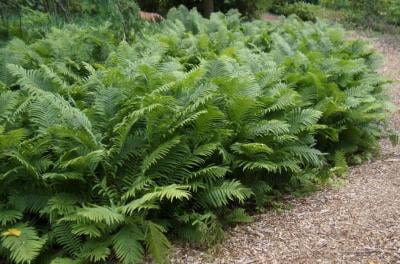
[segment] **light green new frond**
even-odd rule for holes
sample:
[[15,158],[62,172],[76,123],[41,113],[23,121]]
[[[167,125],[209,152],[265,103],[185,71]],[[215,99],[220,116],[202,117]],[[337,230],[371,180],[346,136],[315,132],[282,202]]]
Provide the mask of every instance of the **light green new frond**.
[[260,143],[250,143],[244,144],[240,143],[236,143],[232,145],[231,148],[235,153],[240,154],[252,155],[260,153],[270,154],[273,153],[273,149],[264,144]]
[[10,256],[13,261],[18,264],[21,263],[32,263],[39,254],[42,248],[46,241],[38,236],[37,232],[35,229],[24,224],[16,225],[11,232],[11,229],[7,230],[0,235],[2,236],[1,243],[2,246],[10,251]]
[[153,208],[157,205],[153,204],[157,201],[161,201],[165,199],[172,202],[172,201],[177,200],[189,199],[191,196],[188,190],[190,186],[173,184],[172,185],[161,187],[156,188],[152,191],[143,195],[141,198],[134,200],[123,207],[123,212],[130,215],[135,211],[140,211],[144,209],[148,209]]
[[271,161],[265,160],[260,160],[256,161],[239,161],[239,166],[243,168],[244,171],[249,170],[265,170],[269,172],[277,172],[279,168],[278,164],[275,163]]
[[142,261],[144,253],[144,249],[140,241],[144,239],[144,235],[142,231],[138,227],[134,226],[126,226],[119,231],[112,239],[113,244],[113,248],[118,259],[124,264],[132,264],[139,263]]

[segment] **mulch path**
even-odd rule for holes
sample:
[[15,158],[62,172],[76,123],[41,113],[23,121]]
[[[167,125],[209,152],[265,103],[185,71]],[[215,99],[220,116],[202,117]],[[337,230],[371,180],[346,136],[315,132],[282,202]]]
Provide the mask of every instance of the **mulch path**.
[[[315,263],[357,263],[376,264],[386,263],[391,264],[400,263],[400,148],[391,146],[389,142],[382,140],[382,153],[376,160],[351,168],[345,184],[339,187],[330,187],[304,198],[294,198],[287,201],[295,206],[292,210],[283,212],[271,211],[256,216],[253,223],[237,226],[227,231],[225,240],[222,244],[207,252],[187,246],[177,246],[170,258],[172,263],[227,263],[231,264],[270,263],[310,264]],[[375,39],[369,39],[374,47],[384,54],[385,62],[380,71],[391,79],[400,81],[400,43],[394,40],[389,36],[382,35]],[[390,94],[392,101],[400,107],[400,82],[391,85]],[[400,130],[400,113],[396,112],[390,119],[391,127]],[[368,38],[358,32],[356,36],[360,38]]]

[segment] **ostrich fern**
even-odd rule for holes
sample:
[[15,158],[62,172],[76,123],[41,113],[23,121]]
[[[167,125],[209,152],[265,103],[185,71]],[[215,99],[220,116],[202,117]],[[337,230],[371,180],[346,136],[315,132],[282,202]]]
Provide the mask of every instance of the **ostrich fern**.
[[264,207],[273,192],[289,190],[311,182],[319,181],[328,173],[342,172],[350,155],[361,155],[375,151],[377,139],[382,135],[386,106],[383,85],[387,82],[375,73],[376,54],[359,41],[345,41],[342,31],[320,22],[316,24],[303,23],[291,18],[276,26],[260,21],[242,22],[238,14],[213,14],[210,20],[204,19],[196,12],[180,8],[169,13],[168,19],[158,27],[148,26],[131,42],[122,41],[106,26],[68,25],[50,30],[44,37],[27,44],[16,38],[0,50],[0,227],[1,232],[0,257],[11,263],[46,263],[59,264],[82,263],[139,263],[147,254],[159,263],[166,263],[170,242],[166,237],[184,239],[208,245],[218,242],[223,236],[223,224],[251,221],[241,205],[255,204],[260,208]]

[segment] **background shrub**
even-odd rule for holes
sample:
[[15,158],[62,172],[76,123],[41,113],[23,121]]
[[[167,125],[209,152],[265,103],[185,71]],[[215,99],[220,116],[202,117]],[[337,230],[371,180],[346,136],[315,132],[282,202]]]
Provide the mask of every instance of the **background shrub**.
[[382,23],[386,23],[396,25],[400,24],[400,10],[400,2],[395,0],[378,0],[374,1],[364,0],[359,1],[351,0],[324,0],[320,3],[326,7],[339,10],[343,12],[347,20],[351,21],[356,24],[370,27],[374,28],[378,28]]
[[317,18],[317,9],[318,7],[312,4],[307,3],[303,2],[293,2],[295,3],[288,4],[286,3],[282,5],[275,5],[269,10],[273,12],[273,13],[287,16],[294,15],[298,16],[301,19],[305,21],[311,21],[315,22]]

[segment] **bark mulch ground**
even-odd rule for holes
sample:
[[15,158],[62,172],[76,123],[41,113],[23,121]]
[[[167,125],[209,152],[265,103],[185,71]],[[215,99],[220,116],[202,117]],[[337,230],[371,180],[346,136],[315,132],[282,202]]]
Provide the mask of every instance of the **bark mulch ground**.
[[[271,211],[264,214],[257,215],[253,223],[238,226],[227,231],[225,242],[210,252],[206,252],[187,246],[178,246],[171,257],[171,263],[227,263],[231,264],[270,263],[289,263],[293,264],[308,263],[359,263],[374,264],[387,263],[391,264],[400,263],[400,148],[391,146],[390,142],[382,141],[382,154],[376,160],[351,168],[345,184],[339,188],[330,187],[304,198],[295,198],[288,201],[295,206],[292,210],[281,212]],[[400,81],[400,43],[394,40],[389,36],[381,35],[377,38],[369,40],[385,57],[385,62],[380,71],[391,79]],[[390,93],[393,102],[400,106],[400,83],[396,83],[391,86]],[[398,112],[391,117],[390,122],[392,127],[400,130],[400,113]],[[356,34],[357,38],[367,38],[361,34]]]

